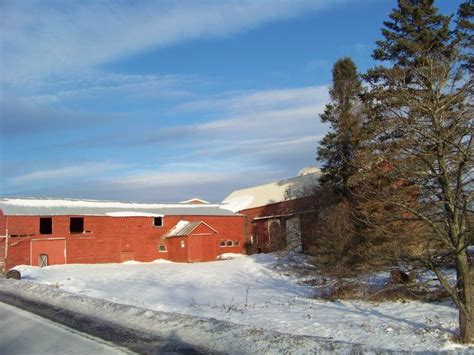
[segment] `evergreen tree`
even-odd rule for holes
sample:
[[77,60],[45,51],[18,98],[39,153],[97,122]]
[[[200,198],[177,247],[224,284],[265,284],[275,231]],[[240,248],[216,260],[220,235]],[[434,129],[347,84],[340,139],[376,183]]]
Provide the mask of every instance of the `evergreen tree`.
[[361,121],[361,111],[360,96],[362,92],[361,80],[357,72],[357,69],[353,61],[349,58],[342,58],[335,63],[332,71],[333,79],[333,84],[330,90],[331,103],[326,106],[324,113],[320,115],[322,122],[326,123],[330,123],[330,131],[322,140],[318,149],[318,160],[323,162],[321,183],[325,184],[329,183],[337,193],[348,196],[348,179],[354,173],[354,168],[352,162],[354,155],[354,151],[359,141],[359,137]]
[[[371,89],[366,98],[373,113],[368,122],[371,134],[357,158],[358,172],[357,181],[366,185],[364,196],[366,200],[365,216],[367,223],[380,235],[386,236],[391,231],[394,238],[398,238],[397,231],[401,223],[410,226],[423,238],[424,244],[417,251],[417,258],[434,271],[442,285],[459,308],[459,319],[461,339],[466,342],[474,342],[474,272],[469,262],[466,248],[473,242],[472,220],[473,186],[472,172],[474,168],[472,155],[473,107],[472,93],[474,88],[472,74],[472,19],[473,2],[469,0],[462,4],[458,13],[456,28],[452,29],[452,17],[440,14],[431,0],[399,0],[397,8],[392,11],[382,30],[383,39],[378,42],[373,58],[386,64],[369,70],[365,77]],[[457,271],[457,284],[452,288],[440,267],[447,261],[454,263]],[[382,180],[390,182],[390,188],[374,189],[375,182]],[[398,227],[389,230],[390,223]]]
[[323,173],[320,180],[322,186],[317,189],[313,206],[315,217],[313,221],[313,235],[309,249],[312,254],[317,256],[317,263],[320,269],[337,276],[349,274],[356,259],[352,251],[357,242],[356,233],[356,228],[352,214],[354,202],[350,191],[349,180],[354,173],[353,158],[360,140],[360,130],[362,118],[362,105],[360,97],[363,91],[361,80],[354,62],[349,58],[340,58],[334,65],[332,70],[333,82],[329,92],[331,101],[320,116],[322,122],[330,124],[330,130],[321,141],[317,153],[317,159],[323,163],[322,169]]

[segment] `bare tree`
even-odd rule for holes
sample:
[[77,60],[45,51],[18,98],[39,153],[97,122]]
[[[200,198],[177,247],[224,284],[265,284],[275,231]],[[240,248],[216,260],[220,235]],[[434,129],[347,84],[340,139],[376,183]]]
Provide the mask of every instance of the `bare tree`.
[[[471,24],[473,1],[467,1],[461,6],[455,31],[450,28],[451,17],[440,15],[431,0],[399,0],[383,30],[384,40],[377,42],[374,58],[390,65],[377,67],[369,71],[366,77],[371,90],[366,98],[372,109],[372,115],[366,127],[366,138],[357,157],[358,172],[351,182],[361,202],[359,215],[373,235],[393,243],[393,252],[400,258],[407,256],[418,259],[435,272],[441,284],[459,308],[460,337],[463,342],[474,342],[474,271],[468,257],[467,248],[473,241],[472,219],[473,205],[473,97],[472,56],[468,56],[472,45]],[[457,284],[451,285],[441,267],[450,261],[456,267]]]

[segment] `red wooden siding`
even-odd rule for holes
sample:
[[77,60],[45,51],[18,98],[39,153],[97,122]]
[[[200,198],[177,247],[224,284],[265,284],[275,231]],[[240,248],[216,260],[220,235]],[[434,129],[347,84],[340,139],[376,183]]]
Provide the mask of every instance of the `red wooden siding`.
[[7,223],[7,217],[4,215],[2,210],[0,208],[0,237],[6,235]]
[[[245,248],[247,253],[251,254],[259,252],[270,252],[282,249],[282,245],[285,244],[285,216],[298,215],[304,221],[310,220],[314,217],[311,212],[313,200],[311,197],[270,204],[265,206],[250,208],[239,212],[246,216],[245,227]],[[305,240],[309,231],[306,225],[309,223],[301,223],[301,231],[303,246],[303,250],[305,250]],[[273,218],[258,219],[261,217],[270,217],[276,216]],[[279,226],[274,223],[279,222]]]
[[36,240],[34,238],[31,242],[31,265],[35,266],[39,266],[39,256],[42,254],[46,254],[48,259],[48,265],[66,264],[66,239],[54,239]]
[[[216,260],[217,256],[223,253],[230,252],[242,253],[244,241],[244,217],[237,215],[232,216],[164,216],[162,227],[153,227],[153,217],[120,217],[98,216],[84,216],[84,233],[72,234],[69,231],[70,216],[52,216],[52,234],[39,234],[39,216],[8,216],[8,257],[6,263],[6,269],[23,264],[29,265],[35,260],[31,260],[31,239],[40,239],[65,238],[67,249],[67,263],[109,263],[133,260],[148,262],[161,258],[175,261],[186,262],[190,261],[187,247],[183,248],[173,242],[182,238],[165,238],[166,234],[181,220],[194,221],[203,221],[216,230],[218,234],[210,234],[212,230],[202,225],[198,226],[193,233],[201,234],[206,240],[201,242],[199,255],[192,255],[193,260],[199,258],[204,261]],[[218,242],[222,239],[240,240],[240,246],[233,248],[220,248]],[[158,244],[165,244],[168,252],[159,252]],[[186,247],[189,241],[185,240]]]

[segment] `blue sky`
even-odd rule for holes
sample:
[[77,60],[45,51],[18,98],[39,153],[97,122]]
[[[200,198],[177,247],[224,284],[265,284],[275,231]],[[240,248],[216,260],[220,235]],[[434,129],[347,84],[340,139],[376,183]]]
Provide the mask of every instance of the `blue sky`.
[[[328,131],[318,118],[328,100],[332,64],[341,56],[351,56],[362,72],[374,64],[370,57],[383,22],[396,4],[394,0],[354,0],[131,1],[61,1],[3,0],[0,4],[0,115],[0,196],[60,197],[142,201],[171,202],[199,196],[217,203],[233,190],[293,176],[303,167],[317,164],[315,157],[318,141]],[[460,1],[442,0],[436,4],[445,13],[454,13]]]

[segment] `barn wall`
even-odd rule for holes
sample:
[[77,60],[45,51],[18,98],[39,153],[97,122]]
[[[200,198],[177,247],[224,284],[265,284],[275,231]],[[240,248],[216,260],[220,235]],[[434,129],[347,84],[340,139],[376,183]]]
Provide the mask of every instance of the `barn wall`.
[[[39,216],[8,216],[9,236],[9,245],[7,269],[20,264],[30,264],[30,239],[67,238],[67,263],[100,263],[119,262],[130,259],[146,262],[161,258],[169,260],[172,249],[168,246],[168,253],[159,252],[158,247],[160,243],[168,244],[168,240],[163,237],[181,220],[193,221],[201,220],[207,223],[219,232],[219,237],[239,240],[243,245],[243,216],[164,216],[162,227],[153,227],[153,217],[119,217],[97,216],[84,216],[84,233],[78,234],[70,234],[69,229],[70,216],[52,216],[52,234],[44,235],[39,234]],[[182,251],[177,251],[179,260]],[[187,259],[175,261],[187,261]]]
[[5,271],[5,261],[6,241],[6,237],[7,231],[6,233],[7,223],[7,217],[4,215],[2,210],[0,208],[0,273]]
[[7,217],[4,215],[2,210],[0,208],[0,237],[6,235],[7,221]]
[[[307,215],[311,208],[314,199],[310,197],[281,202],[253,208],[240,211],[240,213],[246,216],[245,227],[245,247],[247,254],[252,254],[260,252],[270,252],[284,249],[287,247],[286,234],[286,219],[289,218],[294,215]],[[276,228],[273,221],[280,220],[280,231],[271,236],[270,231]],[[308,228],[300,228],[301,238],[303,240],[308,238],[305,234]],[[257,219],[260,217],[277,216],[288,215],[289,217],[279,217],[264,219]]]

